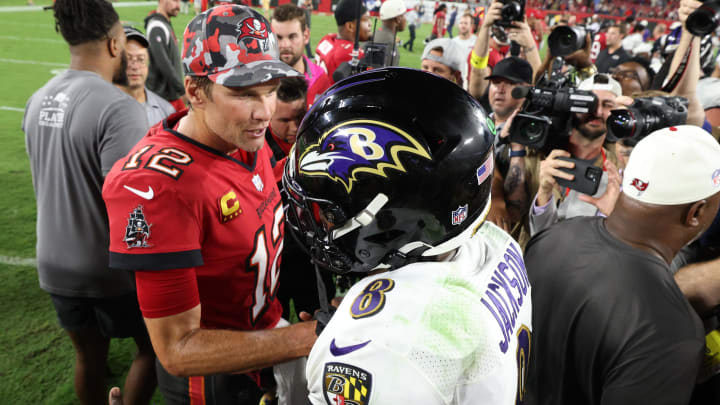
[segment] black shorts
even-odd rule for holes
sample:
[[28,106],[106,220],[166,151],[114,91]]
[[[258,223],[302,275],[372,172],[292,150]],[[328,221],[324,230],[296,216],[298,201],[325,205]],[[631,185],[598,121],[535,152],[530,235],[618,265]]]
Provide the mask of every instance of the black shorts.
[[57,314],[59,323],[62,328],[69,331],[87,328],[98,328],[103,336],[111,338],[123,338],[147,335],[147,331],[138,305],[136,293],[116,297],[102,298],[70,297],[50,294],[54,306]]
[[257,404],[264,393],[258,386],[255,381],[245,374],[219,374],[203,376],[179,377],[169,374],[156,358],[156,369],[159,388],[167,405],[188,405],[192,404],[205,405]]

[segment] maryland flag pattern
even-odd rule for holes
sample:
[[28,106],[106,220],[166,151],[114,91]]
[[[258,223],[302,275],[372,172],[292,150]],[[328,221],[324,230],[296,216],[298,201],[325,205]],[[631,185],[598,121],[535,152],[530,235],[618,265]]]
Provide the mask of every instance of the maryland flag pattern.
[[329,405],[365,405],[369,404],[372,385],[372,375],[368,372],[362,369],[343,363],[326,363],[325,366],[323,380],[323,385],[326,403]]

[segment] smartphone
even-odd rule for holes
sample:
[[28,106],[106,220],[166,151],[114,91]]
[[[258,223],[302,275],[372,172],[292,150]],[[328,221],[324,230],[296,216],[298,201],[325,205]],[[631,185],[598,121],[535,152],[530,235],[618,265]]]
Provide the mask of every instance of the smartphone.
[[593,195],[597,192],[602,176],[603,172],[602,168],[597,167],[585,161],[574,158],[559,157],[556,159],[572,162],[576,165],[573,169],[563,168],[558,169],[575,176],[573,180],[568,180],[556,177],[555,178],[559,185],[572,189],[584,194]]

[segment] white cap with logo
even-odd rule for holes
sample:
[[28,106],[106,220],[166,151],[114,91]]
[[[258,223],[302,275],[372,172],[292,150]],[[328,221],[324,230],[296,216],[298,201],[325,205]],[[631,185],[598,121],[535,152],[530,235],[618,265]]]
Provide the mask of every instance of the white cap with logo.
[[642,202],[660,205],[681,205],[705,199],[720,191],[720,144],[708,133],[700,127],[689,125],[680,125],[655,131],[640,141],[633,150],[623,176],[623,193],[629,197]]

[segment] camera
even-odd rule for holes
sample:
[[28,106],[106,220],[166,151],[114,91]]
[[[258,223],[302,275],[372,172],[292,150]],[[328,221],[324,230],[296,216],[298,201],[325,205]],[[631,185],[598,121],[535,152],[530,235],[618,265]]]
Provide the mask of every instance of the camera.
[[551,138],[551,134],[565,134],[569,132],[568,127],[572,113],[589,113],[597,110],[598,99],[593,92],[569,87],[561,87],[553,84],[549,87],[537,87],[518,86],[512,90],[512,97],[517,99],[522,98],[526,99],[522,109],[515,117],[512,122],[509,135],[510,141],[538,149],[542,149],[547,143],[554,143],[555,139]]
[[340,64],[333,74],[333,81],[337,82],[358,73],[373,69],[385,67],[386,54],[390,52],[386,43],[366,43],[363,49],[364,56],[355,65],[350,62],[344,62]]
[[700,36],[701,37],[711,33],[716,29],[720,20],[720,0],[711,0],[704,3],[688,16],[685,25],[689,32],[696,36]]
[[636,98],[633,103],[626,109],[620,109],[612,110],[610,115],[606,121],[608,129],[608,140],[630,139],[637,141],[656,130],[675,125],[680,125],[686,122],[688,111],[688,101],[685,97],[673,96],[659,96],[646,98]]
[[552,31],[548,38],[548,45],[552,56],[564,56],[569,55],[578,50],[583,48],[587,45],[586,40],[587,32],[585,28],[580,26],[559,26]]
[[501,9],[501,19],[496,21],[495,24],[499,26],[506,27],[513,26],[513,22],[517,21],[520,22],[524,21],[525,15],[525,0],[499,0],[503,5]]

